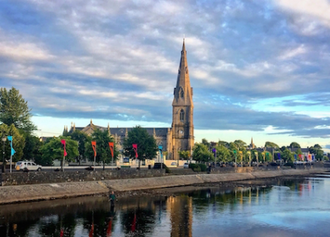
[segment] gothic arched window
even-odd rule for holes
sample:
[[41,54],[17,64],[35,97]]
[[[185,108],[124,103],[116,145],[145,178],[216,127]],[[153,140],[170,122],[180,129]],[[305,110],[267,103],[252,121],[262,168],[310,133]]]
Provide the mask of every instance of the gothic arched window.
[[183,109],[181,109],[180,114],[180,121],[182,121],[183,123],[184,119],[184,113]]
[[180,94],[181,98],[185,97],[184,96],[184,92],[182,88],[181,87]]

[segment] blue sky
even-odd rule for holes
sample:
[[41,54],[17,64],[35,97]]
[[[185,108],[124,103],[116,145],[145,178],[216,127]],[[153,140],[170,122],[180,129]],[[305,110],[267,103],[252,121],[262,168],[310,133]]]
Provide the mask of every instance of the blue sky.
[[330,72],[330,0],[276,0],[162,1],[125,1],[97,1],[79,0],[73,1],[1,0],[0,8],[0,87],[16,87],[26,100],[33,113],[33,121],[38,127],[37,134],[43,136],[60,135],[65,124],[70,127],[72,121],[78,126],[86,126],[92,118],[95,125],[118,127],[124,126],[171,127],[171,106],[183,39],[185,35],[191,84],[194,89],[194,120],[196,141],[206,138],[215,141],[219,140],[232,141],[239,138],[249,144],[252,136],[256,145],[261,147],[268,140],[283,146],[295,141],[306,147],[318,143],[325,148],[330,148],[329,136],[330,132],[330,86],[329,82]]

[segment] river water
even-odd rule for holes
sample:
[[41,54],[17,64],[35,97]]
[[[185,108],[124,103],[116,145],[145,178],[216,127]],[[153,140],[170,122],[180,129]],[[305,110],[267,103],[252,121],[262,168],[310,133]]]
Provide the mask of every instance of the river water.
[[279,181],[269,186],[261,185],[254,187],[239,187],[229,190],[214,187],[191,192],[179,193],[166,197],[134,197],[122,199],[117,202],[114,208],[110,207],[108,200],[104,197],[89,197],[7,205],[0,206],[0,236],[90,236],[204,236],[232,236],[237,237],[250,236],[257,237],[274,236],[287,237],[296,236],[303,237],[318,236],[322,237],[329,236],[330,216],[330,177],[320,177]]

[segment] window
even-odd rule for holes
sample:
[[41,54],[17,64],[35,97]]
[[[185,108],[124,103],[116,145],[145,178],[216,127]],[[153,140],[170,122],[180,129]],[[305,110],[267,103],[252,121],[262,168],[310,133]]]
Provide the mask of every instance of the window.
[[184,92],[182,88],[181,87],[180,94],[181,98],[185,97],[184,96]]
[[182,121],[183,123],[184,119],[184,113],[183,109],[181,109],[180,114],[180,121]]

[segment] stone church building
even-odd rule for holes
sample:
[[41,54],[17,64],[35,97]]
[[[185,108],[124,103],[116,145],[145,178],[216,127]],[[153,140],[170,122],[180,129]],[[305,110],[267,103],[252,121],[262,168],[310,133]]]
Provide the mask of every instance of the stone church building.
[[[181,56],[176,85],[174,89],[174,96],[172,104],[172,123],[171,128],[145,128],[149,134],[155,138],[157,145],[163,145],[163,151],[167,151],[167,159],[175,160],[179,159],[178,151],[189,151],[191,155],[194,144],[193,105],[193,89],[190,84],[189,73],[187,59],[187,53],[185,47],[185,43],[183,40],[183,45],[181,53]],[[89,135],[91,135],[95,129],[106,130],[114,137],[118,150],[122,150],[122,147],[125,137],[127,137],[129,131],[133,128],[123,127],[119,128],[105,127],[98,126],[93,124],[92,119],[86,127],[77,127],[72,123],[69,131],[67,127],[63,128],[68,132],[72,132],[76,130],[79,130]]]

